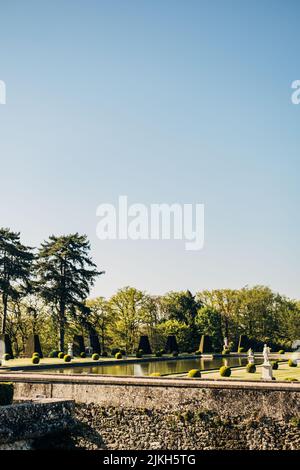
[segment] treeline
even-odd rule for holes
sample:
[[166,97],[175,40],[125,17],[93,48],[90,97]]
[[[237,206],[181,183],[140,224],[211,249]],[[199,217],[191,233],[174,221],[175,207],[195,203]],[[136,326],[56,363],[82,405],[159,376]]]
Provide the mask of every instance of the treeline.
[[154,296],[131,287],[121,289],[109,299],[102,297],[89,299],[90,290],[96,278],[104,272],[99,271],[90,256],[90,245],[86,236],[77,233],[61,237],[51,236],[36,250],[21,244],[20,234],[0,228],[0,281],[2,333],[9,334],[17,355],[23,353],[28,335],[39,334],[45,353],[56,347],[63,351],[67,343],[72,341],[74,334],[99,334],[102,350],[108,351],[114,348],[121,348],[130,353],[135,351],[140,335],[147,333],[154,349],[161,349],[168,335],[175,334],[181,351],[191,352],[198,349],[201,334],[211,335],[215,351],[221,351],[225,336],[229,340],[232,350],[236,349],[239,335],[245,334],[259,346],[266,341],[273,348],[290,350],[292,341],[300,338],[300,306],[298,302],[281,295],[264,286],[245,287],[238,290],[224,289],[199,291],[194,296],[190,291],[170,292],[161,296]]

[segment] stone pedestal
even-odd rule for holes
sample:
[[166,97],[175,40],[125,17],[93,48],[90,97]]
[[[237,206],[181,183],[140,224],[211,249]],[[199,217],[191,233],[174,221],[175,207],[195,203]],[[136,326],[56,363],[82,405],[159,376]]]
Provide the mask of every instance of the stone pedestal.
[[261,368],[262,372],[262,380],[273,380],[273,377],[272,368],[271,364],[263,364]]

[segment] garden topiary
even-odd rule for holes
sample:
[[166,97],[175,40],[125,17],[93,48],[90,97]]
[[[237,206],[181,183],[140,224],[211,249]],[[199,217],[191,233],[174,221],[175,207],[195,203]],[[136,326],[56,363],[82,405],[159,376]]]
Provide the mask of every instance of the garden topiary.
[[152,377],[159,377],[162,375],[158,372],[154,372],[149,375]]
[[57,357],[60,359],[64,359],[65,355],[64,352],[59,352]]
[[143,357],[143,353],[141,351],[137,351],[136,354],[136,358],[142,358]]
[[162,357],[162,355],[161,351],[156,351],[155,354],[156,357]]
[[86,358],[86,353],[85,352],[81,352],[80,355],[81,358]]
[[285,380],[288,381],[293,381],[291,382],[295,381],[299,381],[298,380],[297,378],[290,377],[286,377]]
[[288,366],[291,367],[297,367],[297,363],[295,362],[291,359],[289,359],[288,362]]
[[282,354],[280,355],[285,354],[285,352],[282,348],[281,350],[278,351],[278,354]]
[[96,361],[99,360],[100,357],[99,354],[95,353],[92,355],[92,360]]
[[219,370],[221,377],[230,377],[231,373],[231,371],[230,367],[226,366],[222,366]]
[[10,360],[11,358],[10,354],[6,353],[3,355],[3,360],[6,361]]
[[37,364],[39,364],[40,360],[39,356],[33,356],[31,362],[36,365]]
[[195,355],[200,356],[201,356],[201,352],[202,351],[198,350],[196,352],[195,350]]
[[178,356],[178,352],[177,351],[173,351],[172,354],[173,357],[177,357]]
[[117,352],[115,355],[115,358],[118,359],[122,359],[122,353],[121,352]]
[[108,355],[107,351],[103,351],[102,353],[102,357],[107,357]]
[[278,370],[279,366],[279,362],[277,361],[271,361],[271,365],[273,370]]
[[193,369],[188,372],[188,377],[192,378],[197,377],[201,377],[201,371],[198,369]]
[[64,362],[71,362],[71,358],[72,359],[70,355],[66,354],[65,356],[64,354]]
[[59,353],[59,351],[55,350],[51,351],[49,354],[49,358],[57,358]]
[[248,363],[246,367],[246,371],[249,373],[254,373],[256,372],[256,368],[255,364],[251,363]]
[[13,400],[14,391],[14,387],[12,383],[0,383],[0,406],[6,406],[12,404]]
[[38,352],[34,352],[32,355],[32,359],[33,357],[37,357],[40,358],[40,356]]

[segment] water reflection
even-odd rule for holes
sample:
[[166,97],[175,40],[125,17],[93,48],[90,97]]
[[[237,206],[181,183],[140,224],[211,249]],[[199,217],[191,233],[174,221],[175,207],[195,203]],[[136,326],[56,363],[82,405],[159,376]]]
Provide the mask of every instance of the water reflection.
[[[214,369],[218,369],[223,365],[227,365],[231,367],[238,366],[245,366],[247,363],[247,358],[237,358],[223,358],[207,359],[201,358],[181,359],[169,361],[136,363],[126,364],[105,365],[89,367],[79,367],[51,370],[51,373],[66,374],[97,374],[119,376],[147,376],[153,373],[159,373],[162,375],[185,373],[192,369],[209,370]],[[49,373],[49,369],[48,371],[41,371],[41,373]]]

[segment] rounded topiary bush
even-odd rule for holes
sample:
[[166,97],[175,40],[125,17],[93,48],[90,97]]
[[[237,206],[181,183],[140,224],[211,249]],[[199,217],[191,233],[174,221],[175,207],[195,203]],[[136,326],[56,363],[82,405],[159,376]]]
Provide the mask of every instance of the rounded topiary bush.
[[107,357],[108,355],[107,351],[103,351],[102,353],[102,357]]
[[59,351],[55,350],[51,351],[49,354],[49,358],[57,358],[59,353]]
[[249,373],[254,373],[256,372],[256,368],[255,364],[251,363],[248,363],[246,367],[246,371]]
[[278,354],[282,354],[281,355],[285,354],[285,351],[282,349],[278,351]]
[[32,364],[39,364],[40,360],[39,356],[33,356],[32,359]]
[[149,375],[152,377],[159,377],[162,375],[158,372],[154,372]]
[[64,362],[71,362],[71,358],[72,359],[70,355],[66,354],[65,356],[64,354]]
[[195,350],[195,355],[200,356],[201,356],[201,351],[197,350],[196,352]]
[[122,359],[122,353],[121,352],[117,352],[115,355],[115,358],[118,359]]
[[161,351],[156,351],[155,354],[156,357],[162,357],[162,355]]
[[238,353],[244,353],[245,352],[245,348],[243,347],[239,347],[238,349]]
[[86,358],[86,353],[85,352],[81,352],[80,354],[80,358]]
[[201,371],[198,369],[193,369],[188,372],[188,377],[192,378],[197,377],[201,377]]
[[100,357],[99,354],[95,353],[92,355],[92,360],[96,361],[99,360]]
[[136,354],[136,358],[142,358],[143,357],[143,353],[141,351],[137,351]]
[[272,361],[271,364],[273,370],[278,370],[279,366],[279,362],[277,361]]
[[173,357],[177,357],[178,356],[178,352],[177,351],[173,351],[172,354]]
[[222,366],[219,370],[220,376],[223,377],[230,377],[231,373],[231,371],[230,367],[226,366]]
[[6,353],[3,355],[3,360],[7,361],[11,359],[11,358],[10,354]]
[[6,406],[12,404],[13,400],[14,391],[14,387],[13,384],[8,382],[9,383],[0,383],[0,406]]
[[65,355],[64,352],[59,352],[57,357],[60,359],[64,359]]
[[34,352],[32,355],[32,359],[34,357],[40,357],[39,353],[38,352]]
[[288,364],[289,367],[297,367],[297,363],[291,359],[289,359]]

